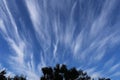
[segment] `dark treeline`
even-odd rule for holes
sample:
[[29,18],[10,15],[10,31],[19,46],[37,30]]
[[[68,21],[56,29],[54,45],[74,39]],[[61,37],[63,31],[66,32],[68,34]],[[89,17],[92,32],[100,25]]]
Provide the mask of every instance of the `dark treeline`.
[[[57,64],[56,66],[52,68],[53,67],[46,67],[42,68],[43,75],[40,77],[40,80],[94,80],[96,79],[94,79],[89,76],[88,75],[87,73],[82,70],[78,70],[75,68],[74,67],[70,69],[67,68],[66,65],[62,64],[64,65],[61,65]],[[11,77],[7,77],[5,76],[6,72],[5,70],[4,70],[0,72],[0,80],[27,80],[25,76],[17,76],[17,75],[12,78]],[[99,78],[97,80],[112,80],[109,78]]]
[[11,77],[10,76],[8,77],[5,76],[6,72],[6,70],[4,70],[0,72],[0,80],[26,80],[26,77],[21,75],[22,76],[15,75],[17,76]]
[[[88,75],[87,73],[82,70],[78,70],[75,68],[67,69],[66,65],[62,64],[64,65],[61,65],[57,64],[56,67],[52,68],[53,67],[46,67],[42,68],[43,76],[42,75],[41,80],[94,80],[96,79],[94,79],[89,76]],[[109,78],[99,78],[97,80],[112,80]]]

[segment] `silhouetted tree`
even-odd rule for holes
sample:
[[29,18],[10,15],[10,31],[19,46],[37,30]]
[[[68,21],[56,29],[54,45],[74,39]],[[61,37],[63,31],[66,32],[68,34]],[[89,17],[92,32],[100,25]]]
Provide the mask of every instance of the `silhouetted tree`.
[[0,72],[0,80],[7,80],[5,76],[6,72],[6,70],[4,70]]
[[99,80],[110,80],[110,78],[99,78]]
[[[88,75],[87,73],[82,70],[78,70],[74,67],[70,69],[68,69],[66,65],[62,64],[64,65],[57,64],[54,68],[50,67],[46,67],[42,68],[43,76],[41,76],[40,80],[95,80],[93,79],[89,76]],[[6,74],[6,70],[2,70],[0,73],[0,80],[27,80],[25,76],[22,75],[20,76],[17,75],[12,78],[10,76],[6,77],[5,74]],[[98,80],[112,80],[109,78],[98,78]]]
[[[52,68],[50,67],[46,67],[42,68],[43,76],[42,75],[41,80],[95,80],[93,79],[89,76],[88,77],[87,73],[82,70],[78,70],[75,68],[67,69],[66,65],[64,65],[64,64],[60,66],[61,65],[57,64],[56,67]],[[111,80],[108,78],[100,78],[97,80]]]
[[22,76],[17,76],[17,75],[12,78],[10,76],[6,77],[5,74],[6,74],[6,70],[2,70],[0,73],[0,80],[26,80],[26,77],[25,77],[21,75]]
[[26,80],[26,78],[25,77],[21,75],[21,76],[16,75],[13,79],[14,80]]

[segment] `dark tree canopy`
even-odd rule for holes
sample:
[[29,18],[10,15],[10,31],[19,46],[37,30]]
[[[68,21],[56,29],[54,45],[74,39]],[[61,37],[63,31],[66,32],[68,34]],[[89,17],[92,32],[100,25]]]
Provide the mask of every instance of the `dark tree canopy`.
[[[43,76],[42,75],[41,80],[95,80],[93,79],[89,76],[88,75],[87,73],[82,70],[78,70],[75,68],[67,69],[66,65],[62,64],[64,65],[61,65],[57,64],[56,67],[52,68],[50,67],[46,67],[42,68]],[[108,78],[98,78],[98,80],[111,80]]]
[[25,80],[27,79],[23,76],[19,76],[17,75],[12,78],[11,77],[7,77],[5,76],[6,72],[6,70],[2,70],[0,73],[0,80]]
[[[87,73],[82,70],[78,70],[74,67],[70,69],[68,69],[66,65],[62,64],[64,65],[61,65],[57,64],[54,68],[50,67],[46,67],[42,68],[43,76],[40,77],[40,80],[95,80],[89,76],[88,75]],[[5,76],[6,72],[6,70],[2,70],[1,72],[0,70],[0,80],[27,80],[25,76],[22,75],[20,76],[17,75],[12,78],[10,76],[8,77]],[[98,80],[110,80],[112,79],[106,78],[98,78]]]

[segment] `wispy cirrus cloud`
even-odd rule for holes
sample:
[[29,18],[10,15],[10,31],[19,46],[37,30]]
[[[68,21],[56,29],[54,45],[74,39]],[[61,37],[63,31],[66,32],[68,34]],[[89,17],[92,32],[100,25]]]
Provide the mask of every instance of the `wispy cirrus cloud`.
[[100,33],[102,32],[100,31],[104,31],[102,30],[106,27],[104,26],[107,26],[108,22],[108,20],[107,20],[109,16],[111,11],[114,7],[116,1],[107,1],[109,0],[105,1],[105,3],[102,9],[101,13],[97,19],[93,22],[90,32],[90,34],[92,37],[96,36]]
[[[8,8],[6,1],[3,1],[4,6],[7,13],[6,13],[3,11],[2,10],[3,14],[7,14],[5,17],[4,15],[1,21],[2,22],[1,25],[1,30],[4,35],[3,34],[3,38],[4,36],[5,38],[9,43],[10,45],[14,50],[17,54],[18,58],[18,62],[21,61],[22,64],[23,62],[23,55],[24,43],[21,39],[18,33],[17,27],[11,14]],[[10,29],[8,26],[10,26],[11,24],[12,28],[10,32]],[[10,20],[10,23],[7,21]],[[14,32],[11,33],[12,30]],[[14,35],[11,34],[14,33]],[[20,60],[19,59],[20,57]]]
[[[73,51],[78,58],[78,55],[80,55],[79,58],[81,59],[85,59],[88,57],[86,56],[92,55],[91,58],[88,59],[91,59],[93,61],[100,61],[106,54],[106,52],[109,46],[113,46],[117,43],[119,43],[120,39],[119,41],[120,37],[116,34],[120,34],[119,33],[117,29],[113,31],[111,31],[112,27],[110,30],[109,26],[115,26],[113,25],[109,25],[108,20],[109,22],[108,17],[110,16],[111,12],[111,10],[115,9],[114,8],[115,3],[116,5],[116,1],[105,1],[105,3],[103,7],[102,8],[100,15],[94,20],[93,21],[92,25],[90,26],[90,30],[86,30],[89,32],[85,32],[85,30],[84,28],[82,32],[81,30],[81,33],[77,36],[74,47]],[[86,35],[87,33],[87,37]]]
[[33,60],[34,62],[32,55],[29,62],[28,60],[28,65],[27,63],[26,65],[27,62],[25,62],[25,57],[26,59],[25,55],[28,54],[32,54],[32,49],[30,53],[27,50],[31,49],[30,43],[28,43],[25,37],[26,36],[22,36],[22,33],[19,33],[18,26],[16,23],[14,18],[9,8],[6,0],[3,0],[2,3],[4,5],[0,6],[0,12],[1,10],[0,16],[1,14],[0,21],[0,31],[5,40],[8,42],[10,49],[11,47],[11,52],[15,53],[13,54],[12,54],[8,57],[10,61],[8,61],[9,65],[14,68],[11,68],[15,70],[14,72],[17,72],[19,74],[20,72],[20,74],[24,73],[29,77],[30,77],[31,80],[35,79],[38,80],[39,78],[35,71],[34,63]]
[[[32,23],[31,27],[35,30],[31,30],[30,35],[28,32],[30,27],[26,26],[28,27],[22,26],[22,30],[21,32],[20,30],[19,30],[21,26],[16,22],[15,15],[12,11],[9,6],[6,0],[2,0],[0,4],[0,32],[4,38],[8,43],[10,48],[13,53],[14,54],[11,54],[10,58],[13,62],[9,63],[17,67],[15,69],[21,72],[28,74],[31,79],[36,78],[36,80],[38,80],[38,75],[42,74],[41,73],[41,67],[58,63],[64,63],[68,60],[68,64],[74,64],[74,61],[80,63],[79,66],[83,64],[83,67],[87,66],[87,70],[92,76],[93,77],[103,76],[102,73],[105,73],[105,75],[111,75],[107,69],[111,69],[112,74],[114,70],[118,67],[119,63],[118,61],[118,65],[114,65],[115,61],[115,59],[110,57],[113,55],[117,55],[118,54],[113,54],[109,52],[108,53],[109,49],[114,48],[115,45],[120,43],[119,30],[119,20],[114,23],[111,22],[109,17],[114,17],[114,15],[111,15],[113,11],[116,7],[117,0],[110,0],[112,1],[107,0],[103,2],[99,1],[97,2],[101,3],[95,7],[94,2],[90,1],[85,4],[83,0],[79,1],[66,0],[66,1],[63,0],[59,1],[53,0],[49,1],[45,0],[31,0],[21,1],[24,3],[25,7],[28,11],[27,10],[25,14],[29,14],[30,19]],[[33,34],[35,33],[35,38],[38,40],[32,39],[32,38],[31,34],[34,33]],[[39,58],[36,65],[35,57]],[[27,24],[19,21],[21,25]],[[38,46],[36,46],[32,43],[34,43],[35,41]],[[22,32],[22,31],[27,31],[26,34]],[[99,64],[97,63],[102,63],[103,61],[103,65]],[[88,67],[93,66],[93,68],[88,69],[90,68]],[[106,72],[102,70],[103,69],[107,70],[106,71]],[[99,69],[97,67],[101,66]],[[97,17],[94,16],[97,14],[97,16]],[[113,73],[116,74],[120,74],[118,73]],[[34,51],[34,47],[36,48]],[[97,11],[98,10],[99,15]],[[22,12],[21,17],[23,13]]]
[[[39,35],[39,40],[44,42],[39,44],[43,44],[44,47],[43,50],[50,49],[51,40],[50,36],[52,35],[49,33],[49,29],[52,28],[51,32],[53,30],[55,35],[54,36],[57,43],[55,46],[54,44],[54,52],[53,50],[54,56],[57,52],[58,49],[59,51],[59,47],[57,44],[62,43],[63,45],[67,45],[72,51],[75,58],[76,59],[81,61],[82,63],[86,62],[90,63],[88,65],[102,61],[105,56],[108,55],[107,51],[110,46],[113,47],[118,43],[120,38],[118,35],[119,33],[117,29],[112,30],[112,28],[108,28],[116,25],[110,25],[109,22],[109,16],[111,15],[111,11],[114,10],[116,2],[117,1],[108,1],[108,0],[104,3],[100,13],[97,18],[95,18],[91,19],[91,24],[88,28],[88,26],[85,26],[85,28],[81,28],[81,30],[74,36],[76,29],[76,24],[74,21],[74,15],[75,9],[79,2],[73,2],[73,4],[70,10],[69,20],[64,24],[62,22],[60,18],[60,14],[55,15],[53,11],[54,16],[50,14],[48,14],[47,9],[48,5],[47,1],[43,1],[44,4],[40,4],[44,6],[40,7],[38,7],[40,3],[38,1],[34,1],[30,0],[32,1],[26,1],[27,7],[29,11],[32,22],[36,31],[37,35]],[[60,5],[56,6],[57,5],[52,5],[51,7],[55,6],[59,9],[58,10],[64,11]],[[53,8],[49,8],[49,9],[54,11],[54,9]],[[42,23],[42,19],[44,21],[45,25]],[[86,25],[90,25],[88,24],[90,23],[86,22]],[[51,22],[51,26],[53,27],[48,26]],[[50,16],[52,16],[52,21],[50,17]],[[37,17],[33,16],[36,14]],[[44,45],[48,45],[49,46],[44,46]],[[50,3],[50,4],[54,4],[52,3]],[[68,7],[68,5],[65,6]],[[64,25],[64,29],[63,26],[63,24]],[[97,75],[99,74],[100,76],[99,72]],[[69,2],[68,4],[70,4]],[[34,11],[33,9],[34,7]],[[90,16],[89,14],[88,16]],[[88,21],[90,20],[86,20]],[[45,54],[47,54],[46,52]],[[63,55],[62,53],[61,55]],[[61,2],[62,4],[62,1]],[[47,43],[48,42],[50,43]]]
[[109,71],[112,72],[118,70],[119,66],[120,68],[120,63],[116,63],[118,64],[113,65]]

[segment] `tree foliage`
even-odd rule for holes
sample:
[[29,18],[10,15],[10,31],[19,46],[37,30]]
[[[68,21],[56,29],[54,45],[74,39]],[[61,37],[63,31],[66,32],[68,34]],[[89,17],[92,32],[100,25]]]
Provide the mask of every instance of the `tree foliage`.
[[12,78],[11,77],[7,77],[5,76],[6,72],[6,70],[2,70],[0,73],[0,80],[26,80],[26,77],[22,76],[23,75],[19,76],[17,75]]
[[[88,75],[87,73],[82,70],[78,70],[75,68],[67,69],[66,65],[64,65],[64,64],[60,66],[61,65],[57,64],[56,67],[52,68],[50,67],[46,67],[42,68],[43,76],[42,75],[41,80],[95,80],[93,79],[89,76]],[[98,78],[98,80],[111,80],[108,78]]]
[[[53,67],[43,67],[42,70],[43,74],[40,78],[40,80],[95,80],[89,76],[88,75],[87,73],[82,70],[78,70],[74,67],[70,69],[68,69],[66,65],[62,64],[64,65],[61,65],[57,64],[56,66],[52,68]],[[5,76],[6,72],[6,70],[2,70],[1,72],[0,70],[0,80],[27,80],[25,76],[22,75],[20,76],[17,75],[12,78],[10,76],[8,77]],[[98,80],[110,80],[112,79],[106,78],[98,78]]]

